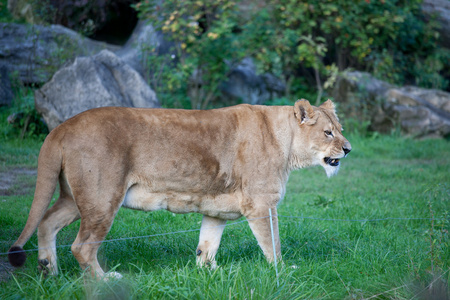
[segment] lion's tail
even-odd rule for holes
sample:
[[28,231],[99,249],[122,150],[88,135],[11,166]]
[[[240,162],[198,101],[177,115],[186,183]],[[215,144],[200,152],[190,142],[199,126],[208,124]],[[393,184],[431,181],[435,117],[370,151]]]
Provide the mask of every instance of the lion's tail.
[[8,258],[11,265],[17,267],[22,266],[26,260],[26,256],[22,247],[30,238],[36,230],[46,211],[50,203],[57,184],[62,164],[62,154],[59,147],[51,142],[51,133],[45,141],[40,152],[38,162],[38,170],[36,186],[34,198],[31,207],[28,219],[24,229],[18,239],[13,245],[8,252]]

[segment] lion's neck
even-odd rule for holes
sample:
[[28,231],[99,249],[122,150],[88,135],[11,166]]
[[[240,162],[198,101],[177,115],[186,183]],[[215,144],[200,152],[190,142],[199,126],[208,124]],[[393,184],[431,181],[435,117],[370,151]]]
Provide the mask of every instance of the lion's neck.
[[297,169],[309,167],[317,164],[314,160],[315,155],[313,150],[311,150],[309,146],[310,142],[307,137],[303,131],[303,129],[298,127],[298,123],[296,119],[292,117],[290,121],[291,121],[292,138],[290,146],[289,154],[288,159],[288,166],[289,172]]
[[314,165],[314,161],[312,161],[311,156],[311,155],[306,152],[300,153],[296,153],[292,151],[289,156],[288,161],[288,167],[289,171],[291,171],[303,168],[309,167]]

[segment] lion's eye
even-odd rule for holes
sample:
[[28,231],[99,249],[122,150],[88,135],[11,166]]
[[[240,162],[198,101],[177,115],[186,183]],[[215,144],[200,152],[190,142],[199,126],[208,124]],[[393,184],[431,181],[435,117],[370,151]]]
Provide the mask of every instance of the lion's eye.
[[333,135],[331,131],[327,130],[324,131],[327,136],[331,136],[332,138]]

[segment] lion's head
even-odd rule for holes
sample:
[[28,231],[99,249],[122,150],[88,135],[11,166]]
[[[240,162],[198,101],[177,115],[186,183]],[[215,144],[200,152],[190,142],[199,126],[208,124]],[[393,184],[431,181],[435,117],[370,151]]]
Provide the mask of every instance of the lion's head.
[[[338,172],[340,164],[340,159],[346,156],[352,150],[351,145],[347,139],[342,134],[342,128],[335,111],[335,107],[332,101],[328,100],[319,107],[315,107],[310,105],[309,101],[301,99],[297,101],[294,106],[294,113],[302,132],[302,148],[305,149],[305,143],[306,143],[308,154],[312,159],[309,163],[312,165],[321,165],[325,170],[328,177],[334,175]],[[298,153],[297,156],[304,156]]]

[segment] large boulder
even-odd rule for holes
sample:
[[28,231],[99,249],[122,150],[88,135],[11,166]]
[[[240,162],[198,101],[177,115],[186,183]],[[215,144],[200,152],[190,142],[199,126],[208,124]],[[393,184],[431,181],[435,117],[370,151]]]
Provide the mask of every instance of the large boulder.
[[270,74],[257,74],[256,66],[254,64],[252,58],[245,58],[240,64],[231,70],[227,79],[221,86],[221,90],[226,98],[228,97],[240,100],[244,103],[255,104],[261,104],[267,101],[284,95],[285,90],[285,86],[281,80]]
[[42,115],[50,130],[69,118],[85,110],[105,106],[118,106],[152,108],[160,106],[154,91],[147,85],[142,76],[120,58],[110,51],[104,50],[92,57],[77,57],[72,64],[64,67],[55,73],[51,81],[35,92],[35,100],[36,108]]
[[92,55],[104,49],[117,50],[118,47],[86,38],[71,30],[58,25],[45,26],[9,23],[0,23],[0,65],[6,66],[10,72],[18,74],[20,80],[27,85],[33,83],[42,84],[48,81],[54,73],[65,63],[71,60],[77,56],[86,55]]
[[[92,40],[79,34],[74,31],[58,25],[45,26],[20,24],[0,24],[0,65],[4,65],[12,74],[16,74],[23,83],[41,85],[49,81],[54,73],[65,64],[71,63],[76,57],[93,55],[104,49],[109,49],[148,80],[154,71],[153,66],[148,64],[147,57],[151,55],[161,55],[170,53],[173,43],[168,41],[161,32],[156,31],[152,25],[140,20],[127,43],[122,47],[108,44]],[[281,80],[270,74],[257,74],[256,68],[251,58],[246,58],[230,72],[228,78],[221,86],[221,91],[227,100],[240,100],[245,103],[260,104],[284,94],[285,86]]]
[[[17,74],[20,80],[26,84],[36,84],[40,85],[48,82],[54,73],[65,64],[72,62],[78,56],[86,56],[93,55],[104,49],[109,49],[148,80],[154,71],[153,66],[148,64],[147,57],[151,55],[161,55],[170,53],[173,42],[167,41],[162,33],[155,30],[152,25],[144,21],[139,21],[127,43],[122,47],[96,41],[87,38],[70,29],[57,25],[48,26],[4,23],[0,23],[0,65],[6,66],[11,74]],[[239,100],[245,103],[260,104],[284,94],[285,86],[281,80],[270,74],[257,74],[256,68],[251,58],[246,58],[230,72],[227,80],[221,85],[221,89],[226,99]]]
[[118,46],[96,41],[85,37],[70,29],[57,25],[46,26],[8,23],[0,23],[0,65],[6,66],[12,74],[17,73],[21,81],[27,84],[45,84],[58,69],[66,63],[70,62],[78,56],[86,56],[93,55],[104,49],[110,50],[139,72],[145,78],[153,71],[146,61],[146,56],[163,54],[168,53],[171,43],[165,41],[163,35],[159,32],[155,31],[153,26],[141,20],[124,46]]
[[153,71],[151,67],[146,60],[146,57],[150,55],[159,55],[168,53],[172,44],[164,39],[164,35],[160,32],[156,31],[152,25],[145,21],[139,21],[132,34],[124,46],[117,50],[115,53],[120,57],[128,64],[141,74],[143,77],[148,79],[149,74]]
[[368,73],[358,72],[347,72],[339,77],[332,92],[333,97],[339,104],[341,110],[347,117],[360,118],[368,118],[371,122],[371,129],[384,133],[389,133],[398,128],[406,135],[423,138],[430,137],[446,137],[450,135],[450,93],[438,90],[425,89],[412,86],[402,87],[397,87],[388,83],[375,78]]
[[403,133],[411,136],[420,137],[445,137],[450,135],[450,94],[439,90],[431,90],[408,86],[409,87],[393,88],[388,90],[386,94],[386,101],[383,107],[384,114],[378,115],[378,122],[373,122],[372,126],[376,128],[389,123],[398,124]]
[[346,117],[358,118],[362,117],[367,119],[367,116],[362,116],[363,113],[370,112],[371,115],[377,110],[387,90],[393,87],[391,84],[375,78],[368,73],[355,71],[353,72],[344,72],[338,77],[331,93],[334,99],[339,103],[339,107],[341,111],[345,112]]
[[[256,66],[251,58],[246,58],[230,71],[227,79],[221,84],[220,89],[226,99],[240,100],[244,103],[257,104],[261,104],[271,99],[284,95],[285,89],[284,83],[278,78],[271,74],[257,74]],[[174,42],[168,41],[162,33],[155,30],[153,26],[145,21],[139,21],[132,35],[124,46],[115,52],[121,58],[140,73],[144,78],[149,79],[150,75],[154,72],[153,66],[148,64],[146,58],[151,55],[164,55],[173,52]],[[203,84],[195,81],[196,76],[192,76],[191,81],[192,86]]]

